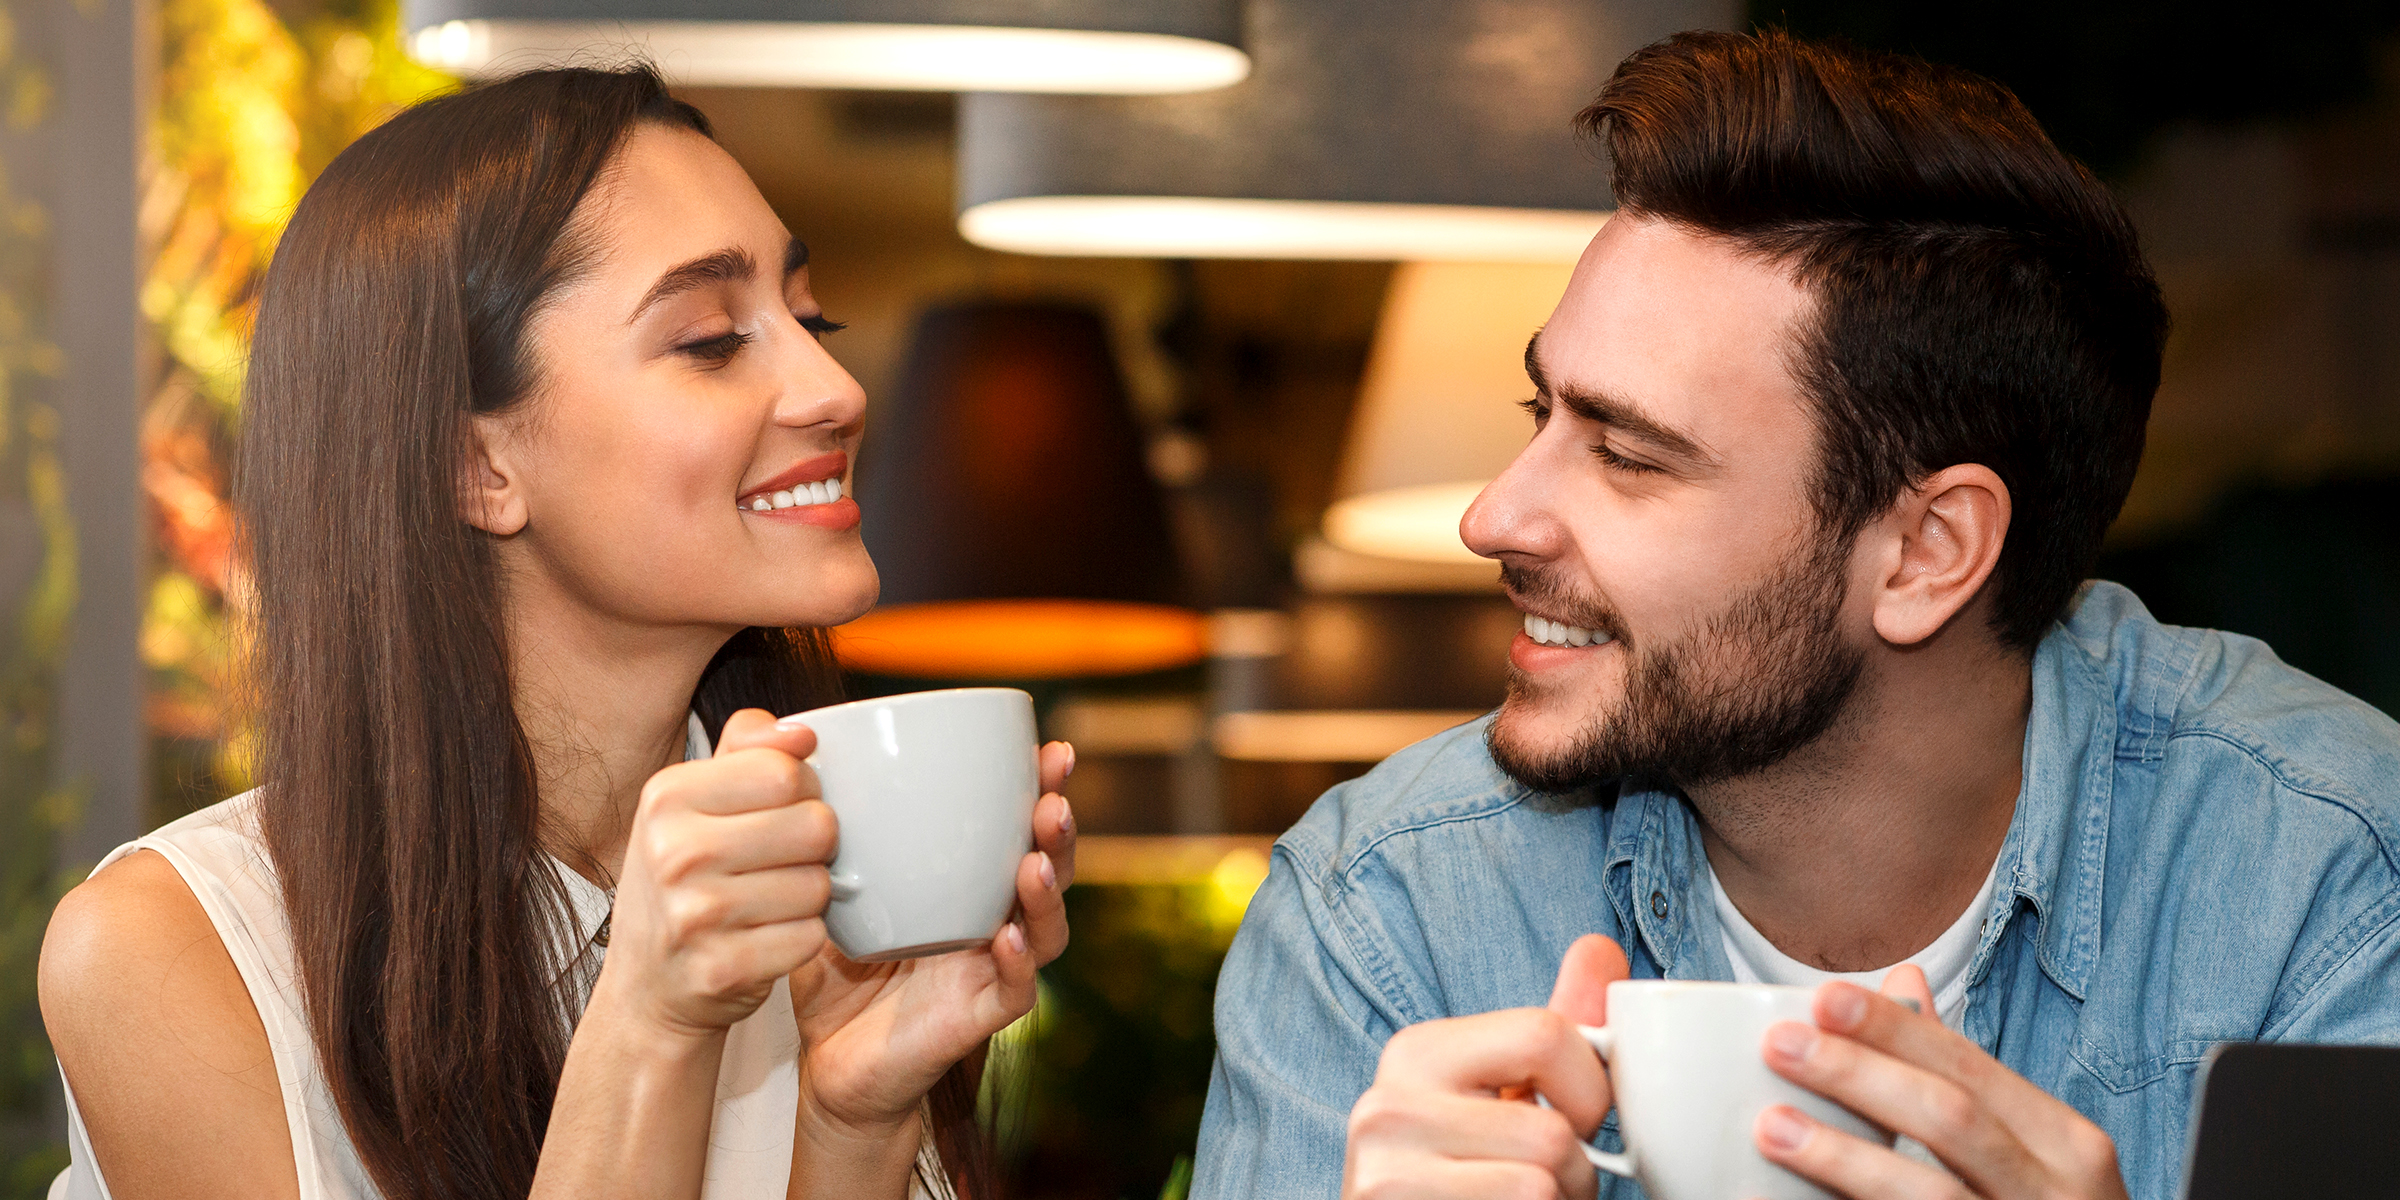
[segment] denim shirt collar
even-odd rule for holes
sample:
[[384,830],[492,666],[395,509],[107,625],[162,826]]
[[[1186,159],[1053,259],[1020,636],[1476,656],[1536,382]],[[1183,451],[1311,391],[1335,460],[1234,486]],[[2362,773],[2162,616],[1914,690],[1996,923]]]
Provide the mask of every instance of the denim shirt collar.
[[[2031,666],[2031,702],[2024,747],[2021,788],[1997,864],[2000,880],[1967,976],[1971,988],[1983,982],[1996,947],[2022,909],[2032,909],[2037,960],[2045,976],[2081,1002],[2099,950],[2115,758],[2156,756],[2172,710],[2158,705],[2169,697],[2144,693],[2180,676],[2173,670],[2146,673],[2150,690],[2130,679],[2122,690],[2104,669],[2106,642],[2122,608],[2139,605],[2122,587],[2093,583],[2069,617],[2038,644]],[[1662,978],[1730,979],[1697,820],[1687,801],[1671,790],[1628,786],[1619,795],[1603,868],[1605,884],[1621,924],[1640,943],[1635,974],[1646,954]]]

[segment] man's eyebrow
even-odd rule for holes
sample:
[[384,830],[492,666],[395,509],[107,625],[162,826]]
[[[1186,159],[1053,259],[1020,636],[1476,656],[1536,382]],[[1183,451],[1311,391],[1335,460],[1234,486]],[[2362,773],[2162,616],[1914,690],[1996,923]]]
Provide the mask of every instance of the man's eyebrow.
[[627,324],[635,323],[652,306],[674,296],[713,284],[748,281],[756,275],[757,263],[746,250],[734,247],[718,250],[678,265],[663,273],[644,295],[629,317]]
[[1538,331],[1525,347],[1525,370],[1539,395],[1546,395],[1580,419],[1626,433],[1676,457],[1702,467],[1718,467],[1719,460],[1696,437],[1654,419],[1629,400],[1592,389],[1571,385],[1555,389],[1546,377],[1537,354],[1540,335]]

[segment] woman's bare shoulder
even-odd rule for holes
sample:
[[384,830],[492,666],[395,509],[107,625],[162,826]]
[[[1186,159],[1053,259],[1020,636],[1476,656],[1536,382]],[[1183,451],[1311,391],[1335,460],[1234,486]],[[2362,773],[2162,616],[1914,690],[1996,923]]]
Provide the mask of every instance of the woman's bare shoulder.
[[238,970],[202,906],[172,864],[155,852],[139,851],[109,865],[62,898],[47,928],[40,960],[38,985],[43,1019],[113,1195],[126,1200],[149,1196],[298,1196],[290,1134],[267,1032]]

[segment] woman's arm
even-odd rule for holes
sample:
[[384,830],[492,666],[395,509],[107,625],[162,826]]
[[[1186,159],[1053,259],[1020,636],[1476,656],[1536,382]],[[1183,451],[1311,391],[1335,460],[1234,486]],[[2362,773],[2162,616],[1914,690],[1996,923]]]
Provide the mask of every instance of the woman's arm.
[[118,1200],[245,1198],[296,1200],[300,1196],[291,1137],[266,1030],[237,969],[202,907],[172,865],[156,853],[142,850],[111,865],[66,895],[51,918],[42,947],[38,983],[44,1024],[71,1085],[108,1190]]
[[[300,1193],[290,1130],[266,1030],[239,972],[204,911],[170,863],[145,850],[113,864],[63,898],[45,934],[38,981],[45,1024],[74,1092],[104,1179],[115,1200],[298,1200]],[[535,1197],[690,1197],[699,1194],[724,1030],[662,1026],[616,992],[597,994],[571,1045],[533,1191]]]

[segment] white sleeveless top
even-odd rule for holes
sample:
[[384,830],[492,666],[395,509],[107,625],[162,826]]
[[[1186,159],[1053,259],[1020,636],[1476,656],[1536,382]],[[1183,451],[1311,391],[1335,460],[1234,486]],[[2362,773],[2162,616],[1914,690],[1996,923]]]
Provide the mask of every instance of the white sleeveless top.
[[[112,851],[96,870],[138,850],[154,850],[172,864],[202,906],[230,955],[265,1026],[291,1134],[301,1200],[382,1200],[355,1151],[324,1080],[298,993],[297,977],[279,883],[257,827],[255,791],[201,810]],[[787,1191],[796,1111],[799,1043],[787,982],[777,979],[765,1004],[729,1029],[720,1070],[702,1200],[780,1200]],[[590,945],[612,907],[608,893],[552,858],[572,900],[574,929],[556,961],[578,964],[586,1000],[602,951]],[[71,1166],[52,1183],[49,1200],[107,1200],[109,1195],[70,1087],[67,1094]],[[920,1150],[912,1200],[950,1200],[947,1182],[928,1139]],[[687,739],[687,758],[707,757],[710,745],[695,715]],[[926,1178],[944,1195],[927,1195]]]

